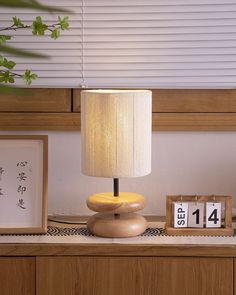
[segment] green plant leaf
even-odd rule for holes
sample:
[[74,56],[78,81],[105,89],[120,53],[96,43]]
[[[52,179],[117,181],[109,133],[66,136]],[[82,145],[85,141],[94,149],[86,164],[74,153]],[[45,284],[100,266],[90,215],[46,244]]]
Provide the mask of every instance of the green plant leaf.
[[32,25],[32,34],[34,35],[38,35],[42,36],[45,35],[45,32],[48,28],[48,26],[42,22],[42,18],[39,16],[38,15]]
[[9,69],[13,69],[15,67],[16,63],[15,62],[10,60],[11,61],[7,61],[7,63],[5,65],[6,68]]
[[33,58],[49,58],[45,55],[24,50],[11,47],[6,45],[1,45],[0,43],[0,52],[14,54],[12,55],[19,56]]
[[9,83],[14,83],[15,81],[13,77],[14,76],[9,75],[8,80]]
[[0,45],[2,45],[6,43],[6,41],[13,39],[12,38],[12,36],[4,35],[0,35]]
[[7,83],[14,83],[15,81],[13,76],[9,70],[8,71],[2,72],[0,70],[0,82]]
[[35,9],[44,11],[59,12],[70,12],[69,10],[56,7],[49,6],[43,5],[36,1],[32,0],[0,0],[0,6],[7,7],[13,7],[22,8]]
[[59,28],[57,28],[53,30],[51,34],[51,38],[55,40],[58,38],[59,38],[60,34],[60,32]]
[[0,66],[4,67],[8,69],[13,69],[15,67],[16,63],[14,61],[8,60],[4,57],[0,55]]
[[67,30],[69,27],[69,18],[70,17],[66,16],[62,18],[59,16],[58,15],[58,19],[60,27],[62,30]]
[[15,16],[13,17],[12,18],[14,26],[19,27],[25,26],[24,25],[21,20],[21,19]]
[[23,76],[22,77],[25,82],[27,85],[31,85],[31,84],[33,80],[37,79],[38,75],[37,77],[37,74],[33,73],[29,70],[26,70]]

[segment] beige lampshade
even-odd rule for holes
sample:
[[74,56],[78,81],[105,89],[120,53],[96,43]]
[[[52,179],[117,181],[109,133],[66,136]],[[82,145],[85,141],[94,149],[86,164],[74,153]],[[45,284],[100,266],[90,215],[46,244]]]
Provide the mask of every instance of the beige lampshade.
[[86,90],[81,92],[81,122],[82,144],[82,173],[89,176],[119,178],[122,177],[137,177],[146,175],[151,172],[151,138],[152,116],[152,95],[151,91],[145,90]]

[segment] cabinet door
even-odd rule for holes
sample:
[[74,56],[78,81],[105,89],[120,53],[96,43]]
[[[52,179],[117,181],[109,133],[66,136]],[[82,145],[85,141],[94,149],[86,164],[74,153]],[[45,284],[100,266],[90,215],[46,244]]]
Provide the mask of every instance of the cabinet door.
[[24,92],[18,93],[19,95],[8,94],[0,92],[0,130],[65,130],[80,130],[80,115],[77,113],[73,113],[72,96],[72,90],[67,88],[43,88],[39,89],[33,88],[35,89],[24,89]]
[[73,295],[142,295],[226,295],[233,295],[233,259],[229,258],[195,258],[155,257],[48,257],[37,258],[37,295],[62,295],[66,294]]
[[35,258],[11,257],[12,258],[6,257],[0,257],[0,295],[35,295]]
[[236,295],[236,257],[234,260],[234,295]]
[[66,88],[43,88],[39,89],[33,88],[35,89],[24,89],[24,94],[18,95],[0,93],[0,113],[8,112],[23,113],[51,113],[58,112],[62,113],[71,112],[71,90]]

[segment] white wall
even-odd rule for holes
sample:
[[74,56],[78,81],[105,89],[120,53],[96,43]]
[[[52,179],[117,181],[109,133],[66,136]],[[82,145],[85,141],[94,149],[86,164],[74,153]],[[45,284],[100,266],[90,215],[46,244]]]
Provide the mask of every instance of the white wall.
[[[149,176],[133,179],[122,179],[120,183],[121,190],[126,191],[132,191],[144,194],[147,198],[148,204],[142,213],[149,214],[165,215],[165,196],[168,194],[228,194],[234,196],[234,200],[236,205],[236,132],[153,132],[153,143],[152,172]],[[106,179],[83,176],[80,171],[80,132],[40,132],[0,132],[0,134],[49,134],[49,214],[78,214],[85,215],[93,213],[86,208],[86,200],[87,196],[93,193],[105,191],[111,191],[113,187],[111,179]]]

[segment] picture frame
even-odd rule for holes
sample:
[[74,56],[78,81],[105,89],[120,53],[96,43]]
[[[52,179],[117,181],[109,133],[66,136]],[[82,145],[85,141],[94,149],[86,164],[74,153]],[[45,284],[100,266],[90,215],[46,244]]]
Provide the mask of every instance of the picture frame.
[[47,232],[47,205],[48,183],[48,135],[0,135],[0,234],[42,234]]

